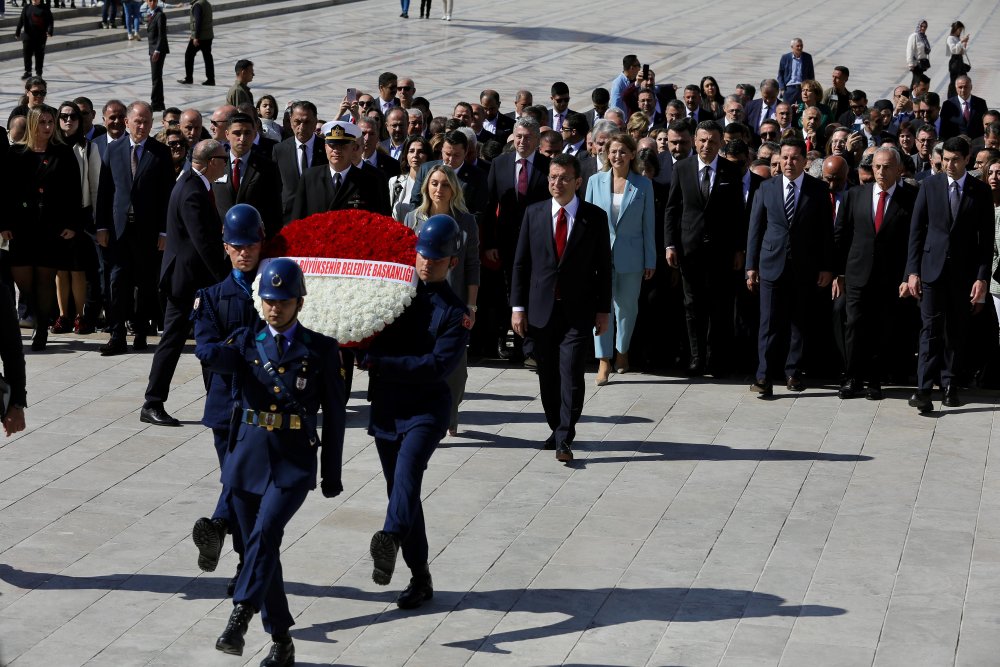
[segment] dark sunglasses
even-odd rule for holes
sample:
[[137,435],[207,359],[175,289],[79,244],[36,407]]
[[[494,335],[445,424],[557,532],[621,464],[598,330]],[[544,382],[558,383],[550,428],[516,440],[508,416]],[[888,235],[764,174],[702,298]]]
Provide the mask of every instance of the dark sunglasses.
[[59,119],[63,121],[79,120],[79,115],[75,113],[59,113]]
[[184,147],[184,143],[180,141],[168,141],[167,146],[172,149],[178,148],[182,148]]
[[552,98],[555,100],[554,101],[562,103],[563,102],[568,102],[570,99],[569,95],[564,97],[558,97]]
[[399,85],[398,90],[404,92],[412,92],[415,88],[411,86],[400,86]]
[[362,100],[358,102],[359,106],[371,106],[374,102],[374,100]]
[[29,90],[28,92],[34,97],[44,97],[48,94],[46,90]]

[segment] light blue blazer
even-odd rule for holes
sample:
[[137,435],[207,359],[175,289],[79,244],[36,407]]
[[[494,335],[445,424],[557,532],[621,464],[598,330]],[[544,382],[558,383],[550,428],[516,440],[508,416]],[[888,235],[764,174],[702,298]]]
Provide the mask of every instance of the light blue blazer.
[[635,173],[629,173],[617,221],[612,216],[612,197],[613,175],[611,171],[602,171],[592,175],[587,184],[585,200],[599,207],[607,213],[614,268],[616,272],[623,273],[637,272],[656,268],[654,195],[651,183],[646,177]]

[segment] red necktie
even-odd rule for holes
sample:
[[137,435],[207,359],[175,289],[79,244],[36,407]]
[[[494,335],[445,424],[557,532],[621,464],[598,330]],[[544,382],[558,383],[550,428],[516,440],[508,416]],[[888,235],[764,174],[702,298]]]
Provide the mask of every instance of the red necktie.
[[836,201],[836,197],[832,190],[829,194],[830,198],[832,214],[833,219],[834,223],[836,222],[837,210]]
[[888,193],[884,190],[880,192],[874,223],[876,234],[878,233],[883,222],[884,215]]
[[520,167],[517,182],[517,193],[519,199],[525,199],[528,193],[528,160],[524,158],[519,159]]
[[963,102],[964,109],[963,112],[963,118],[966,124],[968,124],[970,120],[970,106],[967,100]]
[[565,249],[568,236],[568,225],[567,216],[564,208],[560,207],[557,217],[554,239],[557,253],[557,257],[561,262]]
[[232,182],[234,191],[238,193],[240,186],[240,164],[241,162],[238,158],[233,164]]
[[807,152],[812,150],[812,144],[811,140],[807,137],[805,144],[806,142],[806,146]]

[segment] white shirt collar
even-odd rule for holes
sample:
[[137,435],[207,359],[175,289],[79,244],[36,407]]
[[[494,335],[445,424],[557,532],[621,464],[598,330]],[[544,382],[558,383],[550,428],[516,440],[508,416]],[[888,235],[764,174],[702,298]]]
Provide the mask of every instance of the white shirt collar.
[[782,177],[783,188],[786,192],[788,187],[789,182],[793,182],[798,192],[801,188],[804,180],[805,172],[803,171],[794,181],[790,181],[783,173]]
[[553,220],[557,216],[560,208],[564,208],[569,218],[575,220],[579,207],[579,199],[575,194],[573,199],[564,206],[561,207],[559,203],[555,199],[551,199],[551,213]]
[[211,190],[211,183],[204,174],[193,168],[192,167],[191,171],[198,176],[204,185],[207,190]]
[[707,166],[711,167],[712,171],[717,173],[718,158],[719,160],[718,154],[711,163],[707,164],[703,162],[700,156],[697,157],[698,162],[699,166],[698,169],[699,173]]
[[968,170],[958,179],[954,179],[950,176],[948,176],[948,185],[950,190],[953,183],[957,182],[960,190],[964,190],[965,181],[968,175]]

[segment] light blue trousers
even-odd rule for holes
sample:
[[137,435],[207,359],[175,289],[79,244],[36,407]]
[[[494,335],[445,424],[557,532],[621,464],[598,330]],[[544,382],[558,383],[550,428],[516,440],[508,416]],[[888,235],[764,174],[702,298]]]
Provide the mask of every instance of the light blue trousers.
[[613,320],[606,331],[595,338],[596,359],[611,359],[616,349],[622,353],[627,353],[634,328],[638,311],[638,303],[643,276],[643,271],[623,273],[614,271],[612,277]]

